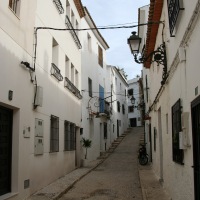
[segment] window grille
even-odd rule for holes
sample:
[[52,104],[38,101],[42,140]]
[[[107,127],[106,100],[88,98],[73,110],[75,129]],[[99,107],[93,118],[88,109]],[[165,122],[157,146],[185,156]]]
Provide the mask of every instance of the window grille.
[[182,149],[179,149],[179,133],[182,129],[181,124],[181,101],[180,99],[173,105],[172,110],[172,145],[173,161],[179,163],[179,164],[183,164],[184,153]]
[[53,62],[52,64],[51,71],[51,75],[53,75],[58,81],[62,81],[63,80],[63,76],[61,75],[60,70]]
[[64,150],[67,151],[71,151],[76,150],[76,141],[75,128],[75,124],[73,123],[71,123],[67,121],[65,121],[64,132]]
[[53,0],[54,4],[55,4],[57,9],[59,13],[59,14],[63,14],[64,13],[64,9],[60,0]]
[[122,106],[122,113],[125,114],[125,107],[123,103]]
[[104,123],[104,139],[107,139],[107,123]]
[[182,8],[181,4],[181,0],[168,0],[168,13],[169,21],[170,35],[173,36],[174,36],[173,32],[174,32],[175,27],[179,14],[180,10],[184,10],[184,8]]
[[80,92],[70,80],[66,77],[65,76],[65,80],[64,87],[68,89],[69,89],[70,92],[74,94],[77,98],[82,99],[82,96]]
[[65,22],[66,25],[69,30],[70,28],[69,33],[70,31],[72,38],[73,36],[74,41],[79,49],[83,48],[82,47],[78,37],[71,22],[70,21],[69,17],[66,15]]
[[120,112],[120,103],[121,102],[117,101],[117,111]]
[[98,62],[101,67],[103,67],[103,52],[101,47],[99,45],[98,48]]
[[92,81],[89,77],[88,79],[88,86],[89,96],[92,97]]
[[18,16],[19,16],[20,4],[20,0],[9,0],[9,6],[12,11]]
[[50,137],[50,152],[58,152],[59,150],[59,118],[55,116],[51,115],[51,122]]
[[128,110],[129,113],[134,112],[134,106],[130,106],[129,105]]
[[133,96],[133,89],[129,89],[128,91],[128,95],[131,96]]

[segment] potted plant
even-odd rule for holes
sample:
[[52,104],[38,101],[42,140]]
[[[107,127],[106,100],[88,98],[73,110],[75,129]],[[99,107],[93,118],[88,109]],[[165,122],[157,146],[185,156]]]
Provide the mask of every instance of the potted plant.
[[89,139],[82,138],[82,145],[85,149],[85,154],[83,162],[83,166],[86,166],[87,164],[87,149],[91,147],[92,143],[93,142]]

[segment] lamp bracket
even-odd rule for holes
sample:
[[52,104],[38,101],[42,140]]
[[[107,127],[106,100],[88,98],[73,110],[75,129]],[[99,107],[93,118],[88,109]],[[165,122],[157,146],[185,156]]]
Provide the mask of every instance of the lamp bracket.
[[161,84],[164,85],[164,84],[166,80],[168,75],[167,74],[167,64],[166,51],[166,47],[164,41],[156,50],[152,52],[148,55],[145,58],[145,56],[143,53],[142,55],[138,57],[138,54],[134,54],[134,58],[135,62],[140,64],[142,63],[149,62],[153,63],[151,62],[156,62],[159,67],[160,64],[163,65],[163,71]]

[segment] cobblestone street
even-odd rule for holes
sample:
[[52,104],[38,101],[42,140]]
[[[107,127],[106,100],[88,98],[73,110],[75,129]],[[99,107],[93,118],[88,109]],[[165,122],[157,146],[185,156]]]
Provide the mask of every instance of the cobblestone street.
[[139,178],[137,159],[137,152],[138,148],[139,140],[143,132],[143,128],[135,128],[135,130],[128,133],[119,145],[111,155],[100,165],[94,170],[79,181],[75,184],[71,190],[70,190],[59,199],[62,200],[80,200],[84,199],[93,200],[110,200],[114,199],[125,200],[133,199],[142,200],[142,193]]

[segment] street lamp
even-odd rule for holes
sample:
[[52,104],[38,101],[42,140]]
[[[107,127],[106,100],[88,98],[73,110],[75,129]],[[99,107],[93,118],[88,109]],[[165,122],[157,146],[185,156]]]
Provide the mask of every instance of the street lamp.
[[137,36],[135,31],[133,31],[132,34],[128,39],[128,43],[130,47],[131,51],[131,53],[133,53],[138,54],[141,41],[141,38],[138,36]]
[[134,106],[135,102],[135,99],[133,95],[130,99],[132,105],[133,104]]
[[159,66],[159,64],[163,65],[163,73],[162,78],[161,85],[164,85],[166,81],[167,77],[167,62],[166,51],[166,47],[164,41],[163,42],[157,49],[149,54],[150,55],[145,55],[145,54],[143,51],[141,55],[139,55],[139,51],[140,47],[141,39],[137,34],[136,36],[136,32],[132,32],[132,34],[128,39],[128,43],[130,47],[131,51],[131,52],[134,56],[134,58],[135,62],[139,64],[147,62],[156,62]]

